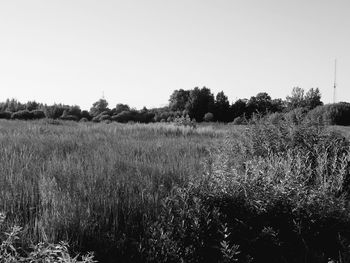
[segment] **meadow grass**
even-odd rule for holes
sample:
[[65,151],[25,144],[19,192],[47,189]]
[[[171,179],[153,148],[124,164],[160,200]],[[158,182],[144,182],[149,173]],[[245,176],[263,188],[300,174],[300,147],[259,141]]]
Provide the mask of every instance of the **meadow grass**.
[[165,124],[100,124],[65,122],[55,125],[45,121],[28,122],[12,121],[0,121],[0,210],[6,213],[6,224],[11,225],[15,224],[23,227],[23,243],[44,241],[51,242],[66,240],[77,249],[90,250],[107,253],[110,248],[117,252],[118,247],[129,246],[129,243],[136,242],[141,238],[148,222],[157,216],[159,207],[163,199],[170,195],[174,186],[181,187],[187,186],[191,176],[198,177],[204,172],[203,162],[210,148],[215,148],[224,135],[224,130],[215,129],[210,126],[200,127],[196,129]]
[[[278,262],[297,263],[350,262],[350,256],[350,156],[349,129],[342,127],[328,127],[303,123],[296,124],[285,120],[277,124],[257,120],[246,126],[214,124],[200,124],[196,129],[172,124],[121,124],[61,122],[43,120],[34,122],[0,121],[0,210],[6,214],[0,225],[0,233],[16,225],[22,226],[21,239],[15,241],[25,248],[38,242],[31,254],[35,257],[43,251],[49,251],[57,246],[59,254],[67,254],[66,245],[51,245],[63,240],[70,244],[73,252],[95,251],[98,260],[102,262],[219,262]],[[0,234],[0,241],[7,244]]]

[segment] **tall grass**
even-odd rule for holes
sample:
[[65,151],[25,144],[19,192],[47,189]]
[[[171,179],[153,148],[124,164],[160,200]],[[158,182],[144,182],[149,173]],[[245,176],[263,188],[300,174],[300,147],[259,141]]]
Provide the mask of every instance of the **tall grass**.
[[146,223],[156,217],[162,200],[171,194],[173,187],[187,187],[190,175],[199,175],[203,173],[202,161],[211,145],[215,145],[222,135],[208,127],[196,129],[163,125],[82,124],[68,123],[61,125],[54,125],[44,122],[18,122],[2,121],[0,125],[0,210],[7,213],[6,225],[23,225],[23,243],[43,241],[55,242],[61,240],[67,240],[77,249],[98,251],[98,255],[113,254],[117,257],[121,257],[120,252],[133,254],[146,229]]

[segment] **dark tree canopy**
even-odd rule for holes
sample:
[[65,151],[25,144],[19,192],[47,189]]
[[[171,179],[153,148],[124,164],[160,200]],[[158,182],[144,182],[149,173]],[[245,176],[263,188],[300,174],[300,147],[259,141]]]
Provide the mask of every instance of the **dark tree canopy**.
[[314,89],[315,88],[312,88],[306,93],[305,98],[305,102],[306,106],[310,109],[313,109],[324,104],[322,102],[321,99],[321,94],[318,88]]
[[272,100],[269,94],[265,92],[260,92],[262,93],[258,93],[256,96],[252,96],[247,103],[248,111],[248,115],[250,116],[255,113],[258,113],[263,115],[267,113],[272,111],[273,106],[272,105]]
[[224,93],[222,90],[221,92],[217,93],[215,100],[214,111],[214,117],[216,121],[225,122],[226,122],[230,121],[231,117],[230,103],[229,102],[228,98]]
[[105,111],[108,111],[108,103],[105,99],[101,99],[94,103],[90,110],[90,115],[94,117],[100,114]]
[[169,101],[169,108],[173,111],[184,111],[189,100],[190,95],[190,91],[189,90],[185,90],[181,89],[179,90],[175,90],[171,95]]
[[238,117],[242,116],[246,113],[247,109],[247,100],[245,99],[238,99],[236,102],[231,105],[232,119],[234,119]]
[[117,104],[114,111],[116,112],[113,114],[118,114],[124,111],[130,111],[130,107],[126,104],[118,103],[120,104]]
[[203,119],[204,115],[208,112],[212,112],[212,111],[214,107],[214,96],[208,88],[204,87],[201,90],[197,87],[190,91],[190,93],[189,100],[186,106],[186,109],[191,119],[194,119],[199,122],[203,121]]
[[304,107],[308,108],[309,110],[324,104],[321,101],[321,95],[319,90],[317,87],[316,89],[312,88],[308,91],[305,93],[304,89],[303,89],[299,87],[294,87],[291,96],[286,96],[286,101],[288,109],[289,110],[297,108]]

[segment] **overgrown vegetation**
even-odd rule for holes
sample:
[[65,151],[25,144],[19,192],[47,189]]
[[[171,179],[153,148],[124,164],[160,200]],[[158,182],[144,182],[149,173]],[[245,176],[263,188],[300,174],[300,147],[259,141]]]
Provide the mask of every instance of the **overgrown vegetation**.
[[18,224],[23,227],[20,245],[26,247],[39,242],[56,243],[62,240],[71,243],[71,253],[93,251],[100,262],[240,262],[346,262],[350,260],[350,245],[349,172],[350,164],[349,141],[339,133],[321,124],[309,123],[301,111],[296,110],[290,117],[254,119],[246,126],[221,125],[216,127],[200,125],[194,126],[190,118],[179,118],[176,124],[103,124],[64,122],[24,122],[2,121],[0,131],[0,185],[0,211],[6,212],[7,218],[3,225],[4,229]]

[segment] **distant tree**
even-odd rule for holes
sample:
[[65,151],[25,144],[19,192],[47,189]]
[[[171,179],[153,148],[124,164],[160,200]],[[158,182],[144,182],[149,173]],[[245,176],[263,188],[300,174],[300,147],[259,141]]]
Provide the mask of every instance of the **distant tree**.
[[33,110],[37,110],[39,107],[39,103],[38,103],[34,101],[29,101],[25,104],[27,105],[25,106],[27,110],[31,111]]
[[238,117],[242,116],[246,113],[247,109],[247,99],[239,99],[231,105],[231,120],[233,120]]
[[33,120],[34,119],[40,119],[45,118],[45,114],[43,110],[35,110],[31,111],[32,113]]
[[226,122],[230,121],[230,117],[231,113],[230,108],[230,104],[228,100],[228,97],[224,94],[223,90],[216,95],[214,107],[214,119],[221,122]]
[[68,107],[61,104],[56,104],[49,106],[45,105],[44,108],[45,115],[47,118],[56,119],[60,118],[64,112]]
[[169,101],[169,108],[173,111],[182,111],[186,109],[186,104],[188,103],[190,95],[190,91],[189,90],[185,90],[181,89],[179,90],[175,90],[171,95]]
[[259,113],[263,115],[267,113],[272,111],[272,100],[269,94],[265,92],[260,92],[262,93],[259,93],[255,96],[253,96],[248,100],[247,105],[248,110],[248,114],[249,118],[252,114],[256,113]]
[[281,112],[285,109],[286,105],[286,102],[279,98],[277,99],[273,99],[271,102],[271,108],[272,106],[271,111],[272,113],[277,112]]
[[294,109],[302,107],[305,107],[305,100],[304,96],[305,92],[304,89],[303,89],[299,87],[294,87],[292,91],[291,95],[286,97],[286,101],[288,110]]
[[92,118],[88,111],[84,110],[82,111],[81,112],[81,118],[83,118],[87,121],[91,120]]
[[5,103],[3,105],[3,111],[15,112],[23,110],[25,110],[26,106],[15,99],[7,99]]
[[126,104],[122,104],[121,103],[117,104],[114,110],[114,115],[118,114],[124,111],[130,111],[130,107]]
[[209,88],[203,87],[204,88],[200,89],[197,87],[190,91],[190,94],[188,102],[186,105],[186,109],[191,119],[195,119],[198,122],[202,121],[204,116],[206,112],[212,112],[214,107],[214,97]]
[[294,87],[291,96],[286,96],[286,101],[288,110],[294,109],[302,107],[306,107],[309,111],[310,110],[318,106],[323,105],[322,101],[321,100],[321,95],[319,90],[317,87],[316,89],[312,88],[308,91],[305,93],[304,89],[298,87]]
[[67,110],[67,114],[70,116],[74,116],[78,119],[82,118],[81,117],[81,110],[79,106],[75,105],[73,106],[69,106]]
[[101,99],[96,102],[92,104],[94,105],[90,108],[90,115],[93,117],[95,117],[105,111],[109,111],[108,107],[108,103],[105,99]]
[[310,110],[315,108],[318,106],[324,105],[323,104],[323,102],[321,100],[321,94],[318,88],[314,89],[315,88],[311,88],[306,94],[305,96],[305,100],[306,108],[307,106]]

